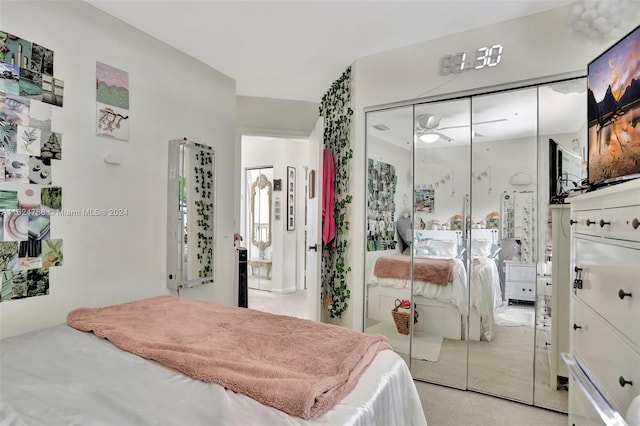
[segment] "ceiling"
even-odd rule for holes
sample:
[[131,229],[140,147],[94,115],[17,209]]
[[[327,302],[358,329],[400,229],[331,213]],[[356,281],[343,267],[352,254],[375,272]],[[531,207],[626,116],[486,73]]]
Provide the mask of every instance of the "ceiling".
[[234,79],[237,95],[318,102],[330,86],[355,59],[417,43],[568,5],[571,1],[555,0],[460,0],[368,1],[334,0],[241,1],[189,0],[174,1],[160,0],[117,1],[109,0],[85,0],[90,4],[197,59]]

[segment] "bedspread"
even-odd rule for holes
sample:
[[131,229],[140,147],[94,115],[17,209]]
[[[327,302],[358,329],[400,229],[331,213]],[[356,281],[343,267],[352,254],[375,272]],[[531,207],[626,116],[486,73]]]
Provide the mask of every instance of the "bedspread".
[[129,303],[101,308],[76,309],[68,314],[67,323],[80,331],[92,331],[96,336],[106,338],[120,348],[145,358],[153,360],[200,380],[217,383],[231,390],[245,394],[262,403],[303,418],[312,418],[327,410],[352,390],[360,376],[379,350],[389,348],[385,336],[364,334],[340,327],[286,316],[274,315],[248,309],[231,307],[171,296],[162,296]]

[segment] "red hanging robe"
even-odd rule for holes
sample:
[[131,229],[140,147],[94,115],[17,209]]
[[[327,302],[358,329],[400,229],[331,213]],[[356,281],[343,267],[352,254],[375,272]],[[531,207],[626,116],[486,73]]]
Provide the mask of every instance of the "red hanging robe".
[[335,187],[335,171],[333,157],[331,150],[327,149],[323,149],[323,175],[322,208],[322,225],[323,245],[326,246],[336,237],[336,227],[334,214],[335,208],[335,198],[336,194]]

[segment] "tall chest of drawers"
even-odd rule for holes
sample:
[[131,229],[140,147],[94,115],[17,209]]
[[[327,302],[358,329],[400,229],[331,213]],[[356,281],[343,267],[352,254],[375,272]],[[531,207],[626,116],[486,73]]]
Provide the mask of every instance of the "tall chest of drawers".
[[[569,390],[569,425],[604,425],[603,412],[608,404],[611,413],[624,417],[633,399],[640,394],[640,181],[638,179],[577,196],[571,200],[571,268],[573,281],[570,308],[570,358],[574,360],[579,368],[568,366],[572,374]],[[598,392],[605,407],[598,407]]]

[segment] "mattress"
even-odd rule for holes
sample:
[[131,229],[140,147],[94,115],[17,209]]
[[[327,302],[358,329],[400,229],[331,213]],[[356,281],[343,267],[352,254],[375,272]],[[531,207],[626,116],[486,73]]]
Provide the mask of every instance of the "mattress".
[[63,424],[120,425],[305,425],[427,425],[416,389],[406,363],[392,350],[380,351],[362,375],[353,391],[331,409],[319,417],[308,420],[290,416],[274,408],[263,405],[244,395],[231,392],[216,384],[197,381],[183,374],[119,349],[107,341],[63,324],[0,340],[0,417],[3,425],[40,425]]

